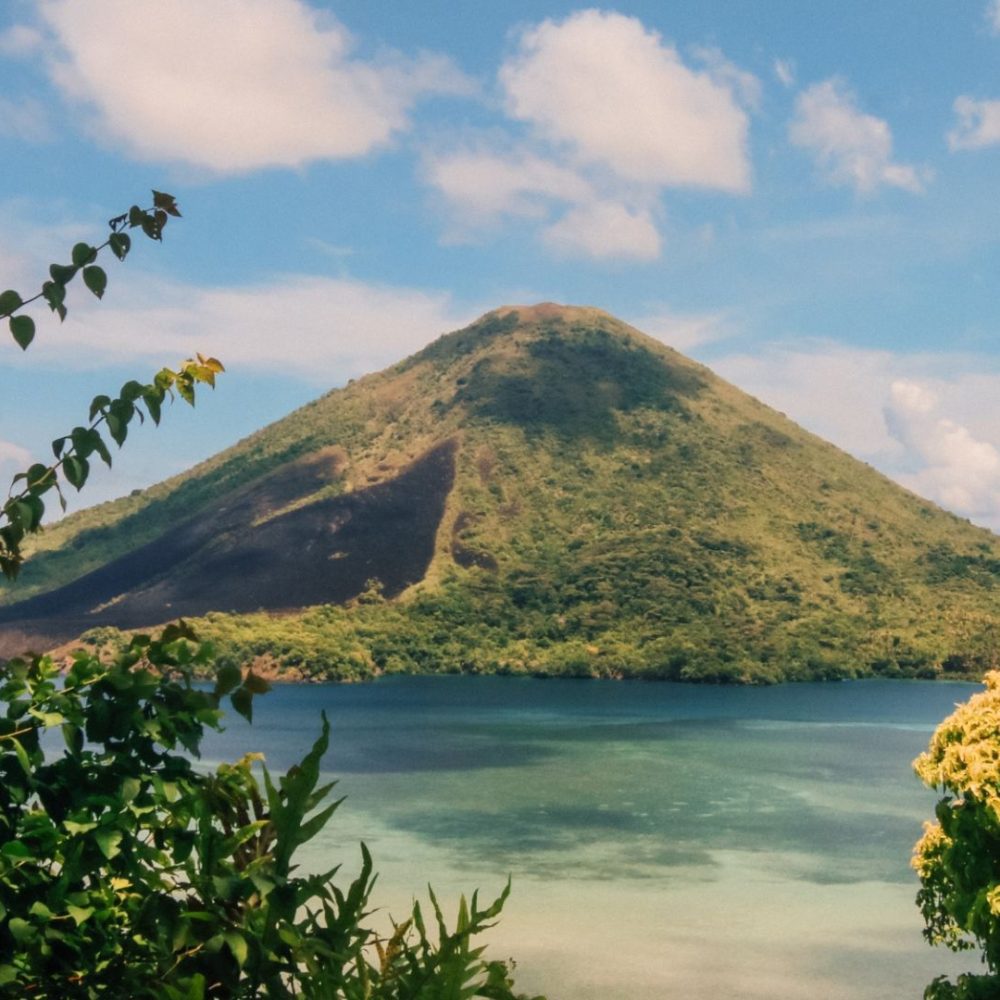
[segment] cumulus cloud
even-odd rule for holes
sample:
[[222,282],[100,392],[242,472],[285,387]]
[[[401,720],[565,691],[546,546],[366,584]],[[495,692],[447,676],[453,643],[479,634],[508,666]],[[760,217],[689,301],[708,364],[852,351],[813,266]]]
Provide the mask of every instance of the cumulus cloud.
[[884,120],[860,111],[853,94],[839,80],[831,79],[811,86],[797,97],[795,116],[789,127],[789,137],[793,144],[810,152],[827,180],[834,185],[854,187],[858,192],[867,194],[884,185],[917,193],[923,190],[927,172],[920,168],[895,162],[892,157],[892,137],[890,128]]
[[939,414],[939,398],[924,384],[902,379],[893,381],[885,411],[887,424],[892,434],[921,464],[915,472],[900,477],[903,482],[919,493],[954,511],[984,523],[1000,524],[1000,450],[991,442],[979,439],[965,426]]
[[952,151],[982,148],[1000,144],[1000,100],[976,100],[967,96],[961,96],[953,103],[957,119],[956,125],[948,134],[949,147]]
[[661,253],[662,239],[655,223],[666,189],[686,186],[739,194],[750,189],[747,107],[755,107],[761,93],[758,79],[731,63],[717,48],[697,48],[691,55],[703,68],[687,66],[674,48],[635,18],[588,10],[527,27],[515,38],[514,51],[498,71],[504,107],[512,121],[509,130],[457,148],[440,148],[425,154],[425,178],[453,210],[449,237],[470,238],[477,228],[512,218],[536,220],[541,242],[556,255],[609,259],[653,260]]
[[93,112],[93,128],[140,159],[179,161],[220,172],[243,172],[265,167],[293,167],[317,160],[360,156],[385,143],[408,126],[408,111],[424,94],[469,92],[469,81],[444,57],[424,54],[410,60],[396,53],[373,61],[352,57],[352,38],[335,18],[298,0],[173,0],[166,4],[150,0],[43,0],[40,11],[56,43],[49,66],[54,80],[69,100],[81,102]]
[[660,253],[660,236],[648,212],[631,210],[626,206],[612,202],[597,201],[575,207],[543,231],[542,238],[547,245],[562,254],[573,256],[584,254],[595,259],[610,258],[656,259]]
[[748,123],[730,88],[707,72],[696,72],[685,66],[674,49],[635,18],[588,9],[559,22],[547,20],[522,32],[517,50],[499,71],[509,115],[530,124],[547,140],[565,144],[581,161],[603,165],[622,178],[641,183],[706,187],[734,191],[748,190],[751,171],[746,150]]

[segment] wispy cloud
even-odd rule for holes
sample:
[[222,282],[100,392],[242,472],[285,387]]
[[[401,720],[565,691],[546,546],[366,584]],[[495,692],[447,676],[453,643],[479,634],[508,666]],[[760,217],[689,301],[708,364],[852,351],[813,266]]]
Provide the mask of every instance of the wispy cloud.
[[840,80],[830,79],[807,88],[797,98],[795,116],[789,127],[789,137],[793,144],[808,151],[812,155],[825,179],[831,184],[851,187],[863,194],[871,193],[881,186],[897,187],[915,193],[921,192],[930,174],[925,169],[893,161],[893,142],[890,127],[883,119],[864,113],[857,107],[856,98]]
[[0,96],[0,137],[18,139],[32,143],[45,142],[53,138],[47,110],[41,102],[29,97],[18,99],[12,99]]
[[775,59],[773,65],[773,70],[776,77],[785,88],[789,88],[793,86],[795,82],[795,70],[794,63],[788,59]]
[[978,149],[1000,144],[1000,100],[976,100],[967,96],[960,96],[954,103],[954,108],[957,118],[956,126],[948,133],[948,144],[951,151]]
[[731,335],[730,317],[723,312],[695,313],[681,313],[663,305],[628,321],[637,328],[678,351],[686,352],[702,345],[723,339]]
[[43,0],[40,9],[52,39],[48,60],[52,77],[68,101],[78,102],[91,113],[91,128],[138,159],[182,162],[222,173],[244,172],[267,167],[293,167],[317,160],[359,157],[384,144],[408,126],[408,111],[421,96],[437,93],[469,93],[471,84],[446,57],[427,53],[411,58],[390,52],[373,61],[354,57],[351,35],[332,16],[297,0],[173,0],[168,4],[136,0],[89,0],[85,5],[65,0]]
[[594,199],[593,186],[576,170],[525,149],[509,153],[495,152],[486,147],[442,153],[429,153],[425,159],[425,179],[446,197],[455,213],[456,226],[467,229],[499,222],[506,216],[545,219],[554,205],[561,203],[579,204]]
[[649,213],[643,210],[634,210],[624,205],[609,201],[595,201],[575,207],[545,229],[542,234],[543,241],[558,253],[570,256],[586,255],[596,259],[606,258],[652,260],[660,256],[661,238]]
[[171,363],[199,352],[217,356],[230,368],[273,373],[305,380],[324,388],[394,363],[441,334],[471,321],[476,311],[455,305],[448,294],[343,279],[281,275],[268,282],[242,287],[205,288],[156,279],[134,270],[128,286],[98,306],[81,299],[58,330],[58,337],[40,335],[31,349],[33,363],[83,369],[140,361],[152,364]]
[[985,13],[986,20],[990,30],[995,34],[1000,35],[1000,0],[990,0],[987,6]]
[[26,57],[36,53],[42,48],[44,39],[42,33],[35,28],[25,25],[15,25],[0,33],[0,55],[11,57]]

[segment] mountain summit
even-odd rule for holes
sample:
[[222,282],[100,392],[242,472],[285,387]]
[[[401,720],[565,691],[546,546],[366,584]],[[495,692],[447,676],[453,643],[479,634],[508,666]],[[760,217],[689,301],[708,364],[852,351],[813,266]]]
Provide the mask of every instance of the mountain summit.
[[88,510],[49,529],[0,612],[2,648],[64,640],[94,627],[145,628],[175,617],[206,616],[198,627],[232,657],[258,657],[298,675],[351,677],[402,669],[489,670],[748,681],[885,674],[976,673],[996,662],[1000,649],[992,608],[1000,578],[1000,539],[918,498],[671,349],[597,309],[546,304],[498,308],[398,364],[335,390],[188,472],[141,494]]

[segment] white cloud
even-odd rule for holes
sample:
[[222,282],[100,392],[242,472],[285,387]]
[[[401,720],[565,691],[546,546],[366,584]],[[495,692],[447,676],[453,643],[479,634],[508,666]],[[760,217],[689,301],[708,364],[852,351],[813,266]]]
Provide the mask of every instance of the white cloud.
[[953,151],[965,149],[977,149],[1000,144],[1000,100],[976,100],[967,96],[959,96],[953,104],[958,120],[955,128],[948,133],[949,148]]
[[608,258],[646,260],[656,259],[660,253],[661,242],[659,234],[648,212],[631,210],[626,205],[605,201],[597,201],[573,208],[543,231],[542,238],[547,245],[563,256],[586,256],[597,259]]
[[49,66],[54,80],[68,98],[93,109],[95,130],[139,159],[179,161],[221,172],[243,172],[270,166],[294,167],[316,160],[360,156],[385,143],[408,126],[407,112],[422,94],[469,92],[469,82],[443,57],[423,54],[412,61],[396,54],[372,62],[351,57],[351,36],[333,17],[298,0],[181,0],[89,0],[84,5],[66,0],[42,0],[41,11],[58,44]]
[[26,470],[31,461],[31,455],[25,448],[8,441],[0,440],[0,478],[5,480],[18,472]]
[[682,352],[689,351],[693,348],[722,339],[729,335],[728,324],[728,317],[722,313],[690,314],[677,313],[666,306],[629,321],[637,329],[659,340],[668,346]]
[[700,72],[685,65],[674,49],[635,18],[588,9],[559,22],[548,20],[523,30],[515,39],[515,50],[498,71],[508,116],[529,126],[528,136],[495,132],[457,147],[436,149],[424,155],[424,177],[451,209],[447,240],[466,240],[478,229],[515,218],[535,222],[540,242],[556,255],[598,259],[653,260],[660,255],[663,241],[656,224],[665,191],[672,187],[700,187],[738,194],[749,189],[748,118],[741,104],[752,107],[760,100],[760,81],[728,61],[717,48],[695,48],[692,55],[706,67]]
[[0,55],[11,57],[24,57],[35,54],[43,45],[43,36],[37,29],[24,25],[15,25],[0,34]]
[[831,184],[853,187],[861,193],[870,193],[882,185],[892,186],[916,193],[922,191],[928,175],[923,169],[894,162],[892,158],[892,136],[888,124],[882,119],[863,113],[858,109],[854,95],[838,80],[831,79],[810,87],[797,97],[795,116],[788,129],[791,143],[810,152]]
[[509,115],[532,125],[542,139],[566,145],[579,161],[604,166],[624,180],[655,185],[684,185],[743,192],[750,186],[750,167],[747,148],[748,119],[733,96],[731,81],[720,82],[707,72],[695,72],[683,64],[675,49],[635,18],[588,9],[559,22],[547,20],[522,32],[516,52],[499,71]]
[[898,449],[886,428],[881,408],[893,376],[894,360],[890,352],[849,348],[828,341],[800,342],[790,346],[778,344],[767,345],[751,354],[736,354],[713,358],[708,364],[719,374],[815,433],[856,456],[871,460],[895,455]]
[[494,221],[505,215],[532,218],[545,218],[553,202],[584,202],[593,198],[593,187],[576,171],[527,151],[506,155],[480,150],[428,155],[425,165],[425,174],[428,182],[447,197],[467,225]]
[[898,477],[910,488],[954,511],[983,523],[1000,525],[1000,451],[994,444],[977,438],[967,427],[939,414],[937,396],[925,385],[910,380],[896,380],[892,384],[885,411],[887,424],[892,434],[922,464],[915,472]]
[[985,14],[987,22],[992,33],[1000,35],[1000,0],[992,0],[987,6]]
[[762,97],[762,88],[760,80],[752,74],[741,69],[726,57],[719,48],[712,46],[694,46],[691,50],[691,54],[703,64],[710,77],[720,85],[727,89],[746,107],[752,110],[758,110]]
[[10,99],[0,95],[0,137],[20,139],[29,142],[44,142],[50,139],[52,134],[46,109],[42,103],[33,98]]
[[789,88],[793,86],[795,82],[795,67],[793,61],[786,59],[775,59],[773,65],[773,70],[775,75],[779,81],[784,87]]
[[140,361],[152,364],[173,363],[198,352],[219,357],[229,367],[271,372],[307,380],[325,388],[394,363],[442,333],[468,323],[473,317],[454,306],[447,294],[323,277],[282,276],[266,283],[244,287],[201,289],[133,272],[129,285],[99,305],[80,300],[54,337],[38,337],[31,350],[33,362],[87,368]]

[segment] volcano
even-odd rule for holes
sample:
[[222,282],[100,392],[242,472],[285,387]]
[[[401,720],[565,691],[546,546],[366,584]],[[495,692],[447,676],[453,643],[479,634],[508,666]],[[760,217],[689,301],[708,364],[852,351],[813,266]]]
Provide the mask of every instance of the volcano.
[[993,610],[1000,577],[1000,540],[905,490],[675,351],[598,309],[547,304],[497,309],[390,368],[336,389],[186,473],[146,491],[81,513],[49,529],[0,606],[0,649],[7,655],[113,629],[146,628],[183,616],[215,642],[222,658],[267,660],[276,672],[319,678],[361,677],[399,670],[490,671],[748,681],[885,675],[974,676],[1000,661],[1000,634]]

